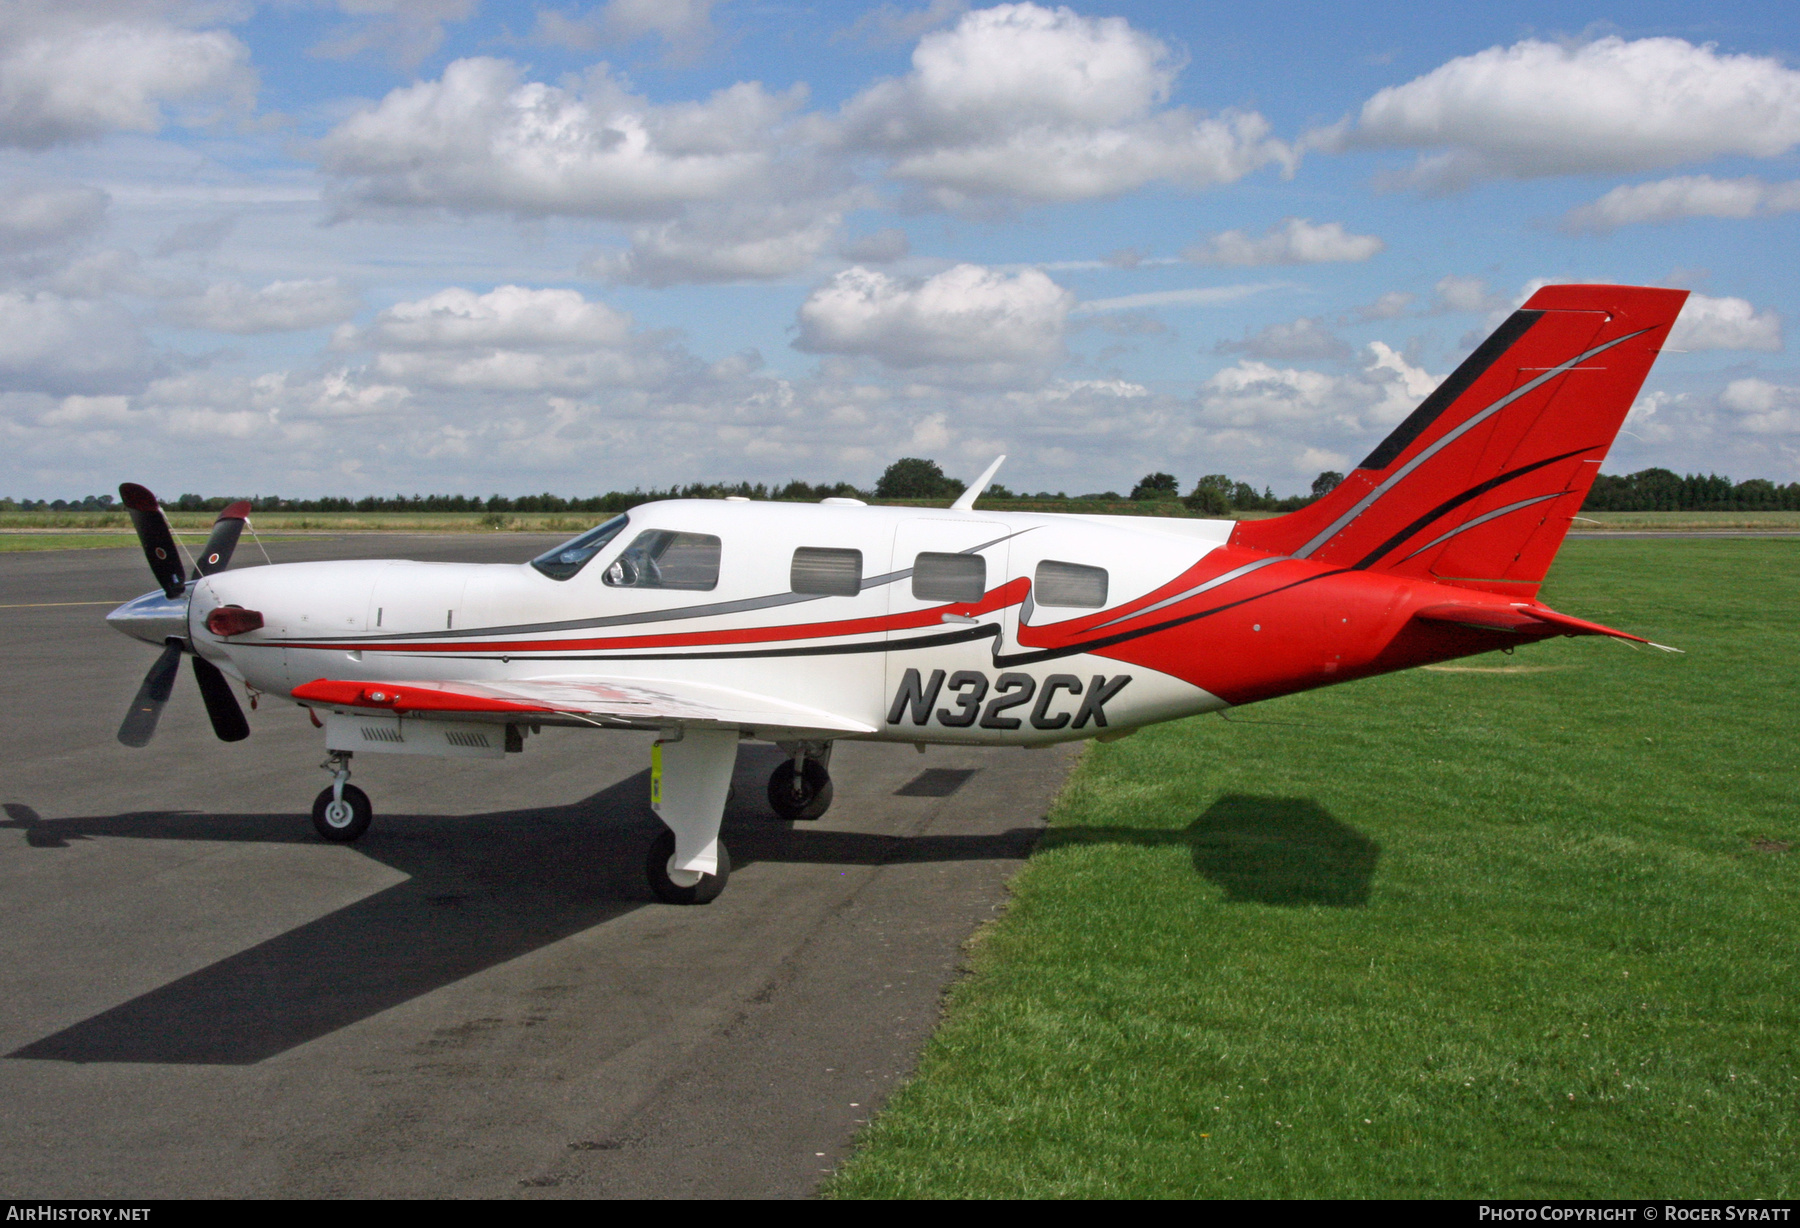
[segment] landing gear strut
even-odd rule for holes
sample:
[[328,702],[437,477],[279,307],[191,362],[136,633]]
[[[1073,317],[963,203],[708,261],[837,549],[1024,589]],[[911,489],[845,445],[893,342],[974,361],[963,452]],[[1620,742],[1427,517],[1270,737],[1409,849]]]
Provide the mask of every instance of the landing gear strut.
[[785,743],[780,746],[792,756],[775,769],[768,783],[768,800],[777,817],[786,821],[813,821],[825,814],[833,799],[833,786],[828,772],[831,744],[827,743]]
[[333,784],[319,794],[312,807],[312,819],[315,829],[323,839],[336,843],[348,843],[356,840],[367,830],[372,819],[372,806],[368,797],[361,789],[348,784],[350,751],[332,751],[320,768],[333,773]]
[[718,835],[728,795],[740,737],[739,730],[693,727],[662,731],[652,749],[651,806],[665,827],[648,849],[645,865],[650,886],[659,899],[670,904],[693,905],[710,903],[724,889],[731,870],[729,853]]

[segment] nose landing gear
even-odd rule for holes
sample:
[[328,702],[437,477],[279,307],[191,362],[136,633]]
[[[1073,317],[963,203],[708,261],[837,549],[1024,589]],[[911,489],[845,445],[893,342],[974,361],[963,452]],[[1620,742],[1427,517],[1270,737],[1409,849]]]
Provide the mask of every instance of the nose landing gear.
[[312,820],[316,831],[325,840],[336,843],[348,843],[356,840],[366,831],[372,821],[372,805],[364,790],[348,784],[350,752],[333,751],[320,767],[333,773],[333,784],[319,794],[312,806]]
[[813,821],[825,814],[833,799],[833,786],[828,771],[831,743],[780,744],[792,757],[774,770],[768,783],[768,800],[777,817],[786,821]]

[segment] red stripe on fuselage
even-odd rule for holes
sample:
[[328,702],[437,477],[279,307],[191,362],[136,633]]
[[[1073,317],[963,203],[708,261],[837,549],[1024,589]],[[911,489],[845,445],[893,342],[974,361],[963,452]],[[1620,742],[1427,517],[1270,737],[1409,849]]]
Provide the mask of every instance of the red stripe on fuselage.
[[568,639],[503,641],[465,640],[401,641],[362,640],[325,642],[313,641],[263,641],[270,646],[341,651],[364,651],[466,654],[470,653],[524,655],[528,653],[635,649],[771,643],[875,634],[941,624],[945,614],[975,617],[1022,602],[1031,582],[1021,577],[988,592],[980,603],[955,603],[909,613],[821,623],[769,626],[648,635]]

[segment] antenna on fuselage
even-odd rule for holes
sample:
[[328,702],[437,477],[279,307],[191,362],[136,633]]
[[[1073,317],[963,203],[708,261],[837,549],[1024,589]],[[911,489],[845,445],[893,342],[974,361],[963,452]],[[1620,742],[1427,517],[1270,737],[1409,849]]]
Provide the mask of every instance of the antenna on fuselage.
[[1006,458],[1006,454],[1000,454],[971,486],[950,505],[950,510],[972,511],[974,502],[985,490]]

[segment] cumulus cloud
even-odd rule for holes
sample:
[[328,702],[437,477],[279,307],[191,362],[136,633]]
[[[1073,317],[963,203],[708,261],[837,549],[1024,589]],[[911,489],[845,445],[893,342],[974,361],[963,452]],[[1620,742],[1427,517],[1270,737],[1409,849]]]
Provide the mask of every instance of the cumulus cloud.
[[1213,347],[1217,353],[1242,353],[1252,358],[1273,361],[1294,361],[1347,360],[1351,355],[1350,347],[1317,318],[1301,318],[1290,322],[1271,324],[1254,334],[1248,334],[1240,341],[1222,340]]
[[[1505,299],[1491,291],[1486,280],[1476,277],[1448,275],[1434,284],[1433,309],[1442,312],[1492,312],[1507,307]],[[1529,287],[1526,298],[1544,283],[1539,282]]]
[[209,252],[219,247],[235,228],[237,220],[231,215],[183,223],[174,227],[154,244],[153,253],[158,259],[186,252]]
[[1354,123],[1312,138],[1315,146],[1394,146],[1442,150],[1421,159],[1406,180],[1409,186],[1448,190],[1485,178],[1642,171],[1730,155],[1774,157],[1800,144],[1800,74],[1771,57],[1721,54],[1713,48],[1666,37],[1631,40],[1609,37],[1576,46],[1529,39],[1454,59],[1412,82],[1382,90],[1366,101]]
[[1410,309],[1415,297],[1412,293],[1397,291],[1383,293],[1375,302],[1354,308],[1351,313],[1351,318],[1358,322],[1366,322],[1393,319],[1403,315]]
[[152,372],[152,357],[143,335],[129,314],[113,303],[78,300],[42,291],[34,293],[0,292],[0,384],[10,390],[63,394],[121,393],[139,390]]
[[439,207],[462,212],[498,211],[523,215],[573,215],[628,220],[670,216],[684,203],[767,194],[776,126],[804,100],[803,87],[774,96],[755,83],[734,85],[701,102],[657,106],[631,94],[602,65],[568,88],[522,81],[519,66],[496,58],[470,58],[450,63],[441,78],[404,87],[342,123],[315,146],[321,165],[337,179],[351,206]]
[[1362,370],[1342,375],[1275,366],[1257,360],[1244,360],[1213,375],[1202,388],[1198,398],[1199,418],[1210,425],[1267,432],[1293,426],[1305,426],[1305,437],[1317,445],[1343,440],[1353,449],[1375,444],[1380,435],[1404,418],[1440,382],[1383,343],[1373,342],[1365,350],[1366,360]]
[[398,384],[460,390],[587,392],[599,387],[646,385],[667,377],[683,361],[662,336],[635,330],[631,316],[569,290],[503,286],[484,294],[458,287],[383,310],[366,330],[341,330],[337,343],[341,348],[368,347],[377,351],[369,369],[375,377]]
[[1757,312],[1747,300],[1730,297],[1712,297],[1691,293],[1668,338],[1667,348],[1678,350],[1753,350],[1778,351],[1783,348],[1780,316],[1772,310]]
[[1669,222],[1698,217],[1742,219],[1800,210],[1800,180],[1772,184],[1754,176],[1725,180],[1701,174],[1617,187],[1594,201],[1571,210],[1562,221],[1564,229],[1577,233],[1603,233],[1626,225]]
[[903,258],[910,253],[910,242],[905,231],[894,226],[844,241],[837,249],[839,255],[845,259],[861,263],[889,263]]
[[1386,244],[1374,235],[1353,235],[1346,232],[1342,223],[1332,222],[1315,226],[1307,218],[1288,217],[1259,236],[1251,236],[1240,229],[1215,234],[1203,243],[1185,250],[1182,255],[1192,263],[1233,266],[1365,261],[1384,250]]
[[191,327],[242,335],[301,330],[339,323],[355,313],[359,301],[355,293],[334,278],[274,282],[255,290],[236,282],[216,282],[200,294],[170,303],[167,312],[171,320]]
[[834,35],[834,40],[858,39],[878,48],[911,42],[928,31],[961,17],[969,8],[968,0],[930,0],[923,8],[903,8],[892,3],[884,3],[866,12],[852,25]]
[[534,41],[586,52],[607,43],[627,44],[649,36],[659,37],[677,54],[690,54],[711,41],[714,35],[710,13],[717,0],[612,0],[578,15],[549,9],[539,10],[532,37]]
[[848,268],[812,292],[799,309],[799,335],[793,345],[810,353],[866,355],[892,367],[919,367],[937,364],[1044,366],[1062,357],[1062,335],[1076,297],[1033,267],[1009,276],[978,265],[959,265],[921,281],[905,281],[858,266]]
[[822,208],[810,203],[786,206],[758,202],[727,206],[694,206],[677,219],[634,229],[629,250],[599,254],[583,265],[585,271],[608,280],[657,287],[683,283],[711,283],[768,280],[788,276],[810,267],[835,241],[842,225],[843,208]]
[[891,176],[919,185],[938,205],[955,208],[990,197],[1026,201],[1069,201],[1116,195],[1156,181],[1196,189],[1235,181],[1272,162],[1292,167],[1292,150],[1269,138],[1268,122],[1255,113],[1229,113],[1210,118],[1165,105],[1180,63],[1166,45],[1119,18],[1086,18],[1067,8],[1048,9],[1024,2],[969,12],[951,29],[925,35],[914,50],[910,74],[868,88],[842,108],[838,138],[847,149],[887,156]]
[[1026,269],[1012,275],[964,263],[922,281],[905,281],[859,266],[844,271],[812,293],[799,310],[797,348],[816,353],[870,356],[892,367],[908,368],[937,364],[1010,365],[1041,366],[1062,358],[1066,320],[1075,296],[1038,270]]
[[445,24],[467,20],[474,14],[479,0],[337,0],[337,8],[351,20],[310,49],[313,55],[334,59],[350,58],[371,50],[385,51],[400,65],[412,68],[442,45]]
[[1731,381],[1719,398],[1721,406],[1739,416],[1738,423],[1742,429],[1757,434],[1800,434],[1800,388],[1778,385],[1759,378],[1744,378]]
[[98,229],[104,221],[110,197],[105,192],[93,187],[74,185],[31,187],[17,185],[0,190],[0,253],[11,253],[56,246],[85,237]]
[[184,120],[208,118],[207,107],[248,105],[256,86],[246,46],[226,30],[187,30],[148,13],[97,20],[82,13],[26,6],[0,16],[0,145],[40,150],[61,143],[94,139],[110,131],[157,132],[167,120],[166,107],[177,106]]

